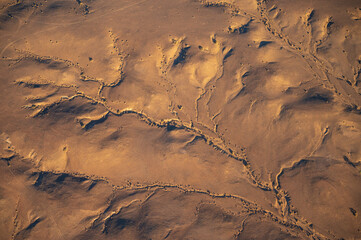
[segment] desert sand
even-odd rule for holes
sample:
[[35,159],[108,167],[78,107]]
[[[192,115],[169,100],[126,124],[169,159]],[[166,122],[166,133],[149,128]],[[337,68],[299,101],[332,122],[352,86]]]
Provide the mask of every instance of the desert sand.
[[0,15],[0,239],[255,239],[361,239],[361,72],[361,2],[357,0],[228,0],[222,1],[200,0],[0,0]]

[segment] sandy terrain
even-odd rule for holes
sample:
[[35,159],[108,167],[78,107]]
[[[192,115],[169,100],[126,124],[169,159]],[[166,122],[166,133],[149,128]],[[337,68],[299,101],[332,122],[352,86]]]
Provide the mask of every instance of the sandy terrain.
[[361,239],[361,78],[361,2],[357,0],[227,0],[223,1],[199,0],[16,0],[0,0],[0,7],[0,239],[255,239]]

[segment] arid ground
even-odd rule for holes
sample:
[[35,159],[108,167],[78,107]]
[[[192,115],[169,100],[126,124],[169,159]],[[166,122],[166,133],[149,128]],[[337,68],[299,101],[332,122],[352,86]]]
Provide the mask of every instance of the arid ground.
[[361,239],[361,0],[105,0],[0,0],[0,239],[33,239],[40,240],[75,239],[177,239],[199,240],[248,239]]

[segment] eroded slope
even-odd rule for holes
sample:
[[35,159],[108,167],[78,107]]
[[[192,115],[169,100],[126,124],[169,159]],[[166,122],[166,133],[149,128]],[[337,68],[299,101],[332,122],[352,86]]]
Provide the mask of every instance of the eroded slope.
[[216,2],[204,1],[111,1],[5,1],[1,6],[0,31],[1,113],[1,201],[2,209],[1,234],[4,239],[221,239],[356,239],[361,237],[361,223],[358,214],[361,210],[360,167],[361,156],[360,35],[360,11],[357,1],[340,2],[336,1],[305,1],[301,2],[248,0]]

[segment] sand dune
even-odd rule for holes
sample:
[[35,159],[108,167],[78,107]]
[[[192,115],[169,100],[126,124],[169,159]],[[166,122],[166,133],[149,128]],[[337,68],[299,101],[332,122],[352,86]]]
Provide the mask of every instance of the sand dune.
[[361,89],[361,13],[359,1],[329,1],[241,0],[237,1],[181,0],[120,0],[83,0],[55,1],[5,0],[0,2],[0,104],[0,217],[0,239],[361,239]]

